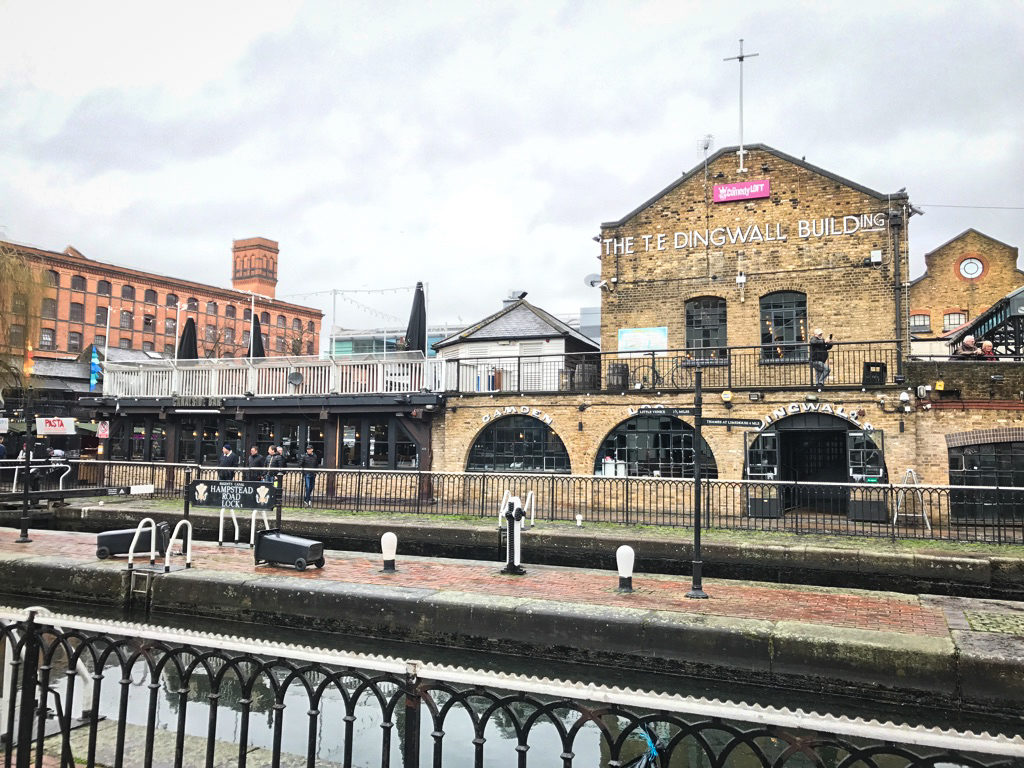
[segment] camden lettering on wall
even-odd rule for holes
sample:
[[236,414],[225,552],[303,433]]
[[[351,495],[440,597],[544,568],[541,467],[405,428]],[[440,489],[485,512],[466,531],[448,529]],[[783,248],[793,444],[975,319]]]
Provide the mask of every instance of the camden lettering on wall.
[[493,419],[509,415],[524,415],[531,416],[543,422],[548,425],[552,425],[552,418],[539,409],[528,406],[506,406],[502,408],[497,408],[492,412],[483,414],[482,422],[486,423]]
[[884,231],[887,224],[887,215],[883,212],[855,214],[797,221],[795,233],[791,233],[788,225],[776,222],[742,226],[648,234],[618,238],[606,238],[602,240],[604,255],[621,255],[655,251],[684,250],[703,248],[708,246],[743,245],[771,242],[786,242],[791,234],[802,240]]
[[843,406],[825,403],[809,402],[791,403],[786,406],[777,408],[762,418],[761,431],[770,425],[789,416],[804,413],[813,412],[833,415],[847,420],[867,432],[873,431],[873,426],[869,423],[860,421],[859,413],[855,410],[848,411]]

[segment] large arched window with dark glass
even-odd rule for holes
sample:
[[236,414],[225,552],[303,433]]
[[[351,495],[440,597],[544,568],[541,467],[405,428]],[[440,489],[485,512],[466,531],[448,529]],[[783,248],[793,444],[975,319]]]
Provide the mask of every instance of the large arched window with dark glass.
[[688,300],[685,305],[686,348],[694,358],[711,360],[727,357],[727,324],[726,301],[720,297],[706,296]]
[[807,309],[806,294],[794,291],[781,291],[764,295],[760,300],[761,332],[761,360],[768,361],[806,360],[808,356]]
[[562,441],[550,426],[543,421],[529,416],[509,416],[491,421],[479,434],[470,451],[466,471],[484,471],[538,473],[543,472],[566,474],[570,472],[569,456]]
[[135,290],[133,286],[129,285],[123,285],[121,289],[121,298],[127,300],[135,300]]
[[[595,474],[612,476],[694,477],[694,431],[692,426],[671,415],[641,415],[629,419],[619,424],[603,441],[595,462]],[[711,450],[701,439],[702,478],[717,478],[717,465]]]

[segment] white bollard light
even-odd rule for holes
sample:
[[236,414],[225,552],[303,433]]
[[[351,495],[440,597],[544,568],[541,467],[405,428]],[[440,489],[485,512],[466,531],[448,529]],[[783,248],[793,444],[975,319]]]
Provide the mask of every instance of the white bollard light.
[[582,524],[583,518],[582,514],[576,514],[575,516],[576,526],[579,527],[583,527]]
[[396,571],[397,535],[391,531],[384,533],[381,537],[381,548],[383,563],[383,572],[391,573]]
[[632,575],[634,566],[635,556],[634,550],[630,546],[622,545],[616,551],[616,557],[619,580],[618,592],[633,592]]

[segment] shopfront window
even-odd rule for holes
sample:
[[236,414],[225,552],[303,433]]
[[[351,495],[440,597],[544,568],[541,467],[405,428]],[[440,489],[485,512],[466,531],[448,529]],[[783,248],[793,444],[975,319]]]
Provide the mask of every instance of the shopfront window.
[[[694,432],[692,427],[674,416],[636,416],[620,424],[605,438],[598,453],[595,468],[595,474],[612,475],[667,477],[694,477]],[[717,464],[709,447],[702,440],[702,478],[717,478]]]
[[511,416],[491,421],[482,431],[471,448],[467,465],[467,471],[532,472],[570,473],[570,461],[563,442],[549,425],[537,419],[527,416]]
[[[950,517],[955,521],[982,521],[1024,523],[1024,492],[1015,489],[1024,487],[1024,441],[989,443],[952,447],[948,448],[950,486],[972,486],[971,490],[949,490]],[[986,490],[977,486],[990,486]]]
[[389,425],[387,421],[376,421],[369,424],[369,465],[371,468],[375,467],[384,468],[388,467],[389,461],[389,452],[388,437]]
[[761,327],[762,361],[775,361],[806,360],[808,355],[807,310],[806,295],[799,292],[785,291],[768,294],[760,299]]

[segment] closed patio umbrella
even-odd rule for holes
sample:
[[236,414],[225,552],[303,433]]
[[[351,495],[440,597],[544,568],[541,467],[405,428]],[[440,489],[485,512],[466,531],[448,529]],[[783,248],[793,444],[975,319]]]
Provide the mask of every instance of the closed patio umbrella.
[[176,359],[181,360],[193,360],[198,359],[198,350],[196,324],[194,318],[189,317],[186,321],[179,340]]
[[262,339],[261,325],[258,317],[254,314],[252,318],[252,327],[248,357],[252,358],[259,357],[261,358],[266,356],[265,350]]
[[422,282],[417,282],[409,321],[406,333],[407,349],[422,351],[426,354],[427,335],[426,326],[426,313],[424,287]]

